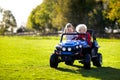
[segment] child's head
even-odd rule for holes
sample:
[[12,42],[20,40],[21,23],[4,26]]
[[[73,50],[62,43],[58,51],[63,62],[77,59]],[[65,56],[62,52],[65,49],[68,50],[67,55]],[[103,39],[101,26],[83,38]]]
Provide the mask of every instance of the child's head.
[[84,24],[80,24],[76,27],[76,31],[79,33],[86,33],[87,31],[87,26]]
[[71,23],[67,23],[64,29],[64,33],[70,33],[74,31],[74,27],[73,26]]

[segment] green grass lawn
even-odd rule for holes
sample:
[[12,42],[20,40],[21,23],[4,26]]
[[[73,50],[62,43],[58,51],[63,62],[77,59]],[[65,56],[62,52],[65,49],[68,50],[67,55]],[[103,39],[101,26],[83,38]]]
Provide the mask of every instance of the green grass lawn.
[[65,65],[64,63],[60,63],[58,67],[58,69],[50,68],[49,63],[49,59],[51,54],[54,50],[55,45],[58,43],[59,43],[59,37],[17,37],[13,36],[15,37],[0,37],[0,80],[120,80],[120,40],[116,39],[97,39],[99,43],[100,47],[99,52],[101,52],[103,56],[103,65],[101,68],[97,68],[92,65],[92,69],[90,70],[85,70],[81,67],[84,66],[76,61],[75,62],[73,66],[71,66]]

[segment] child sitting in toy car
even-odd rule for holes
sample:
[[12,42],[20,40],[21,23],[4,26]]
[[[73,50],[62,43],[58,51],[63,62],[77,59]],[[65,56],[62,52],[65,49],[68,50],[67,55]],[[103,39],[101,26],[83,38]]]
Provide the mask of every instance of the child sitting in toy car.
[[91,47],[92,45],[91,41],[91,37],[90,33],[87,32],[87,26],[84,24],[80,24],[76,27],[76,31],[79,33],[80,33],[82,34],[78,35],[77,40],[86,40],[89,46]]
[[[64,29],[64,33],[75,33],[75,31],[73,25],[71,23],[67,23]],[[66,40],[72,40],[78,36],[76,35],[66,35]]]

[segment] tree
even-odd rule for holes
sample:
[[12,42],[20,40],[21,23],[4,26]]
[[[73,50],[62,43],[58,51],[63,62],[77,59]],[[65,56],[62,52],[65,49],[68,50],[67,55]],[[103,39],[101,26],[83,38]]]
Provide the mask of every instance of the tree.
[[74,0],[76,1],[72,0],[44,0],[42,4],[36,7],[31,13],[28,19],[28,23],[27,21],[28,26],[34,27],[33,28],[38,30],[39,29],[44,30],[46,27],[51,29],[55,29],[59,30],[64,27],[66,23],[70,22],[74,24],[75,24],[75,26],[79,23],[88,23],[87,16],[88,16],[87,14],[91,9],[92,11],[92,7],[93,7],[95,2],[93,1],[95,0],[88,1],[90,0]]
[[[106,13],[104,17],[103,14],[103,13],[105,2],[102,1],[104,0],[44,0],[42,4],[37,6],[31,13],[28,19],[28,23],[27,21],[28,26],[37,30],[39,30],[44,33],[47,27],[48,28],[51,30],[61,30],[59,29],[64,28],[65,24],[69,22],[73,24],[75,26],[79,24],[86,24],[88,27],[89,28],[105,31],[104,30],[105,25],[108,25],[105,23],[110,23],[108,19],[106,18],[108,14],[110,14],[108,10],[112,9],[110,8],[111,9],[106,8],[107,14]],[[120,19],[118,16],[120,15],[118,14],[117,14],[115,19]],[[118,11],[120,11],[120,10],[115,9]],[[119,5],[118,2],[117,5]]]
[[2,8],[0,8],[0,12],[4,15],[1,16],[3,16],[0,26],[1,24],[0,28],[1,26],[1,33],[4,34],[4,33],[7,29],[11,27],[12,30],[10,31],[13,32],[13,28],[16,27],[17,27],[16,19],[15,18],[10,10],[5,10]]
[[4,33],[6,30],[5,23],[1,22],[0,25],[0,34],[3,35],[4,35]]
[[[5,29],[5,23],[1,21],[0,22],[0,34],[4,35]],[[3,14],[4,10],[4,9],[0,7],[0,13]]]
[[89,28],[94,29],[97,31],[104,31],[105,20],[102,12],[103,12],[103,1],[101,0],[96,0],[95,3],[95,5],[94,6],[88,14],[89,20],[88,18],[89,21],[88,22]]
[[68,22],[70,21],[67,20],[67,16],[69,11],[68,5],[69,6],[68,4],[71,2],[68,0],[57,0],[54,5],[53,10],[51,14],[51,17],[50,17],[52,21],[52,26],[58,30],[60,30],[63,26],[64,28],[64,25]]
[[10,10],[5,10],[3,16],[3,22],[5,22],[7,28],[11,27],[9,26],[16,27],[17,26],[15,17],[13,15]]
[[104,5],[105,3],[104,9],[105,7],[104,14],[105,18],[109,20],[109,23],[112,25],[108,25],[112,27],[113,30],[115,26],[116,21],[118,23],[120,23],[120,0],[104,0]]
[[[120,23],[120,0],[112,0],[108,1],[108,3],[107,8],[105,14],[106,12],[106,18],[107,18],[113,21],[116,20]],[[106,1],[108,0],[104,0]]]
[[50,17],[51,9],[50,5],[51,7],[50,3],[43,4],[45,3],[45,2],[41,4],[42,5],[38,5],[35,9],[34,8],[30,15],[28,19],[27,26],[29,26],[31,28],[38,30],[42,32],[45,32],[45,28],[49,27],[49,29],[51,24]]

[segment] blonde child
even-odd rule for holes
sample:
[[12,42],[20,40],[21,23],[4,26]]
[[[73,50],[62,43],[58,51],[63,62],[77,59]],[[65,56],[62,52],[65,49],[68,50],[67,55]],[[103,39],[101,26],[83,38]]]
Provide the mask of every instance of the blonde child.
[[[74,33],[75,32],[74,29],[73,25],[71,23],[67,23],[64,29],[64,33]],[[69,40],[75,39],[74,38],[78,35],[66,35],[66,39]]]
[[[80,24],[76,27],[76,30],[78,33],[84,33],[79,35],[79,34],[77,39],[82,39],[82,40],[86,40],[88,42],[89,46],[92,46],[92,43],[91,43],[91,36],[90,33],[87,32],[87,26],[85,24]],[[84,34],[85,33],[85,34]]]

